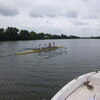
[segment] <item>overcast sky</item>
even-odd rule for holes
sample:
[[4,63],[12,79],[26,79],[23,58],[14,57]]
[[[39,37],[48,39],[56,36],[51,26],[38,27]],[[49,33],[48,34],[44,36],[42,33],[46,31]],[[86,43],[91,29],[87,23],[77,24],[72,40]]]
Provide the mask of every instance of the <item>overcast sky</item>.
[[0,27],[6,28],[9,26],[16,27],[20,29],[25,29],[30,31],[41,32],[49,33],[53,34],[57,34],[59,35],[63,33],[64,34],[68,35],[87,36],[100,36],[100,0],[0,0]]

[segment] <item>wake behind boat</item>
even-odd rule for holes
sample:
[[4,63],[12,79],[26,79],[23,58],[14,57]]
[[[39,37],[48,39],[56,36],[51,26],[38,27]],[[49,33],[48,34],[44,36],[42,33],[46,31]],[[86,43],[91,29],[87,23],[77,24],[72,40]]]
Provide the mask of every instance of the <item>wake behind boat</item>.
[[85,74],[73,80],[63,87],[51,100],[100,100],[100,71],[95,71],[97,72],[93,72],[86,74]]
[[41,49],[32,50],[23,52],[17,53],[15,54],[18,55],[30,53],[35,53],[45,51],[52,50],[64,47],[65,46],[55,46],[57,47],[53,47]]

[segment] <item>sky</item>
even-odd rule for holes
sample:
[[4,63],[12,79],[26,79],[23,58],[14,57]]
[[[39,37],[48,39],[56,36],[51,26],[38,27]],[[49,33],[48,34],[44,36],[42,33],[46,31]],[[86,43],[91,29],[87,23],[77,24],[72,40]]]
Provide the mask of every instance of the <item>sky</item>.
[[47,33],[55,34],[59,35],[64,34],[70,36],[68,35],[82,36],[80,37],[96,36],[100,36],[100,0],[0,0],[0,28],[14,27],[16,27],[20,29],[25,29],[29,31],[34,31],[38,33],[42,32]]

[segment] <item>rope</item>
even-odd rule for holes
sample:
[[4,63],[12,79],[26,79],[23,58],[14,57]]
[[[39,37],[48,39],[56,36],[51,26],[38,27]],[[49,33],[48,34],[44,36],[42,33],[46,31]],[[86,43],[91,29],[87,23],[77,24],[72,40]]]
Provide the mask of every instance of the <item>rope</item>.
[[88,89],[92,91],[94,90],[94,86],[89,84],[90,83],[89,78],[90,77],[95,74],[99,72],[97,70],[96,72],[88,76],[85,75],[87,80],[87,81],[83,83],[86,87],[87,86]]

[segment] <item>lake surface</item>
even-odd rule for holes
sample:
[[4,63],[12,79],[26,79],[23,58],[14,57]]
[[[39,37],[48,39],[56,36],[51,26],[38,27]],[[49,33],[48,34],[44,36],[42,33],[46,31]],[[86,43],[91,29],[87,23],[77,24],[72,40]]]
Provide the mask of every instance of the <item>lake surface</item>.
[[[16,41],[8,42],[10,41],[4,42],[0,42],[0,100],[49,100],[66,84],[73,79],[82,74],[87,73],[93,71],[100,70],[100,40],[98,39],[72,39],[68,40],[46,40],[26,41]],[[66,47],[55,50],[46,52],[37,53],[33,53],[21,55],[13,55],[16,53],[24,51],[29,50],[36,47],[39,43],[44,44],[49,42],[53,43],[54,41],[56,45],[60,46],[64,45]]]

